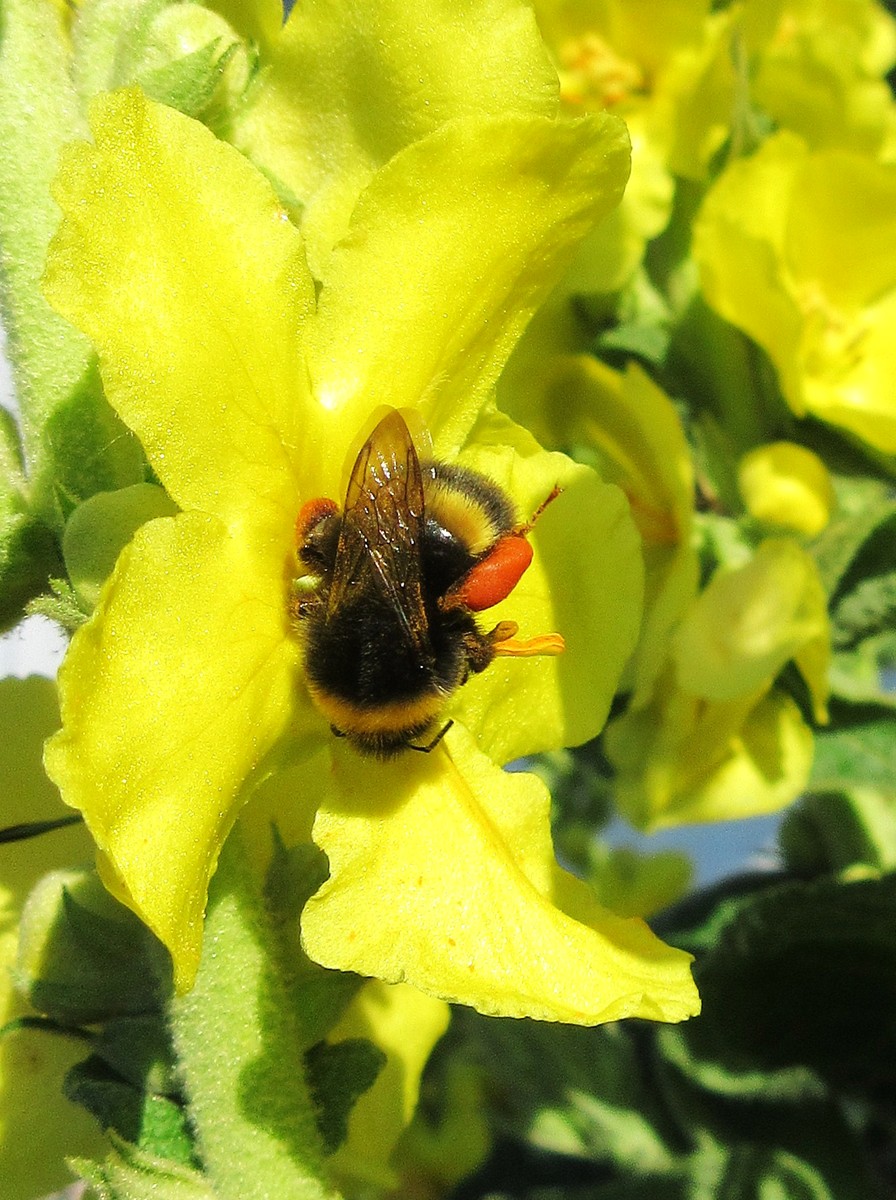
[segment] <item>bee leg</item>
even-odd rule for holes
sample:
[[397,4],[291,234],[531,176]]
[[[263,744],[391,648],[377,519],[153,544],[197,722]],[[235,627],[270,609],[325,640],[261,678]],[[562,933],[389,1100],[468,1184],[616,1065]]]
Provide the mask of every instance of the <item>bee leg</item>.
[[463,636],[463,646],[466,663],[466,670],[461,684],[465,682],[471,674],[478,674],[485,670],[495,658],[500,643],[509,638],[513,638],[519,629],[515,622],[502,621],[490,633],[484,633],[477,628],[468,629]]
[[347,736],[345,732],[332,725],[331,724],[330,728],[333,735],[338,738],[344,738]]
[[453,720],[449,720],[434,737],[430,742],[424,745],[415,745],[409,742],[407,748],[409,749],[424,753],[430,753],[437,747],[454,723]]

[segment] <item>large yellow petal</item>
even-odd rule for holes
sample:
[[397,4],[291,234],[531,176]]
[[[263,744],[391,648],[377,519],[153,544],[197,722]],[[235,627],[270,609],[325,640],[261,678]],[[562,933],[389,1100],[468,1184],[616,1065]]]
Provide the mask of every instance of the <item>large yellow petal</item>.
[[782,391],[798,416],[804,412],[800,380],[794,356],[802,331],[803,318],[797,300],[792,294],[784,260],[789,210],[797,180],[808,153],[803,143],[793,135],[781,132],[768,140],[753,157],[736,160],[724,170],[708,192],[694,223],[693,253],[700,269],[702,289],[709,304],[720,314],[752,337],[769,353],[781,375]]
[[855,153],[829,152],[807,155],[800,170],[787,219],[787,263],[796,281],[816,280],[827,301],[848,316],[896,289],[896,165],[880,163]]
[[481,0],[474,4],[452,0],[384,0],[360,5],[331,0],[306,0],[294,6],[285,29],[272,48],[246,110],[236,116],[235,142],[302,207],[302,223],[315,273],[324,277],[330,250],[346,231],[355,201],[374,173],[402,148],[421,139],[452,118],[525,112],[553,115],[558,105],[558,82],[539,37],[530,8],[519,0]]
[[480,624],[486,630],[503,620],[517,622],[522,639],[560,632],[567,646],[560,657],[496,658],[482,674],[472,677],[457,694],[447,710],[473,732],[481,749],[499,763],[548,749],[579,744],[598,734],[604,723],[621,674],[634,647],[640,625],[643,572],[640,543],[625,497],[617,487],[602,483],[595,473],[560,454],[543,451],[527,431],[490,409],[480,419],[459,459],[497,482],[515,501],[521,521],[529,520],[557,485],[563,492],[540,516],[529,538],[536,554],[530,567],[507,599],[481,615]]
[[558,874],[550,841],[548,792],[534,776],[504,774],[476,750],[469,735],[459,727],[449,733],[438,751],[372,767],[350,751],[336,750],[329,788],[315,822],[314,839],[329,856],[331,877],[305,907],[302,924],[305,947],[316,962],[396,982],[407,982],[434,995],[474,1006],[486,1013],[589,1024],[631,1016],[676,1021],[695,1013],[698,1003],[686,954],[663,945],[640,920],[623,920],[590,903],[581,906],[589,926],[568,916],[551,901],[558,889],[581,905],[579,890]]
[[95,145],[76,143],[65,156],[55,192],[65,216],[50,253],[45,287],[54,305],[90,336],[99,353],[105,392],[123,420],[137,433],[158,476],[181,507],[204,509],[232,522],[258,524],[296,508],[298,452],[308,389],[297,341],[302,320],[314,302],[300,239],[265,181],[236,150],[218,141],[201,125],[130,90],[99,97],[91,111]]
[[604,115],[568,123],[513,115],[502,118],[454,121],[397,154],[374,178],[359,200],[347,238],[336,249],[324,285],[310,353],[312,375],[320,401],[351,426],[359,427],[376,404],[420,407],[442,457],[459,449],[525,324],[559,278],[579,242],[618,201],[628,175],[628,139],[621,121]]
[[217,519],[194,513],[153,521],[142,527],[121,557],[93,618],[76,633],[60,673],[63,730],[47,746],[46,765],[67,803],[82,810],[103,856],[105,874],[114,873],[117,891],[172,951],[178,985],[189,985],[198,963],[207,885],[226,835],[237,813],[243,781],[261,767],[269,750],[296,717],[297,647],[289,635],[285,602],[285,553],[275,547],[263,551],[231,537]]

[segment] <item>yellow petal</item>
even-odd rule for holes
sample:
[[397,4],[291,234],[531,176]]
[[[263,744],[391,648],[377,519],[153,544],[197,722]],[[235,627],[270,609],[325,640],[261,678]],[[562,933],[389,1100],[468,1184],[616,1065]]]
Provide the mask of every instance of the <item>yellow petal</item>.
[[560,657],[499,658],[465,684],[447,710],[473,732],[481,749],[499,763],[548,749],[580,744],[596,735],[603,726],[621,674],[635,644],[641,617],[642,567],[639,540],[624,497],[616,487],[602,483],[593,472],[560,454],[544,452],[527,432],[492,410],[484,413],[459,459],[499,483],[516,502],[521,522],[529,519],[557,485],[564,490],[539,517],[529,539],[535,551],[534,561],[507,599],[480,616],[483,629],[505,620],[518,622],[522,638],[560,632],[567,645]]
[[705,298],[716,311],[755,339],[769,353],[781,374],[782,389],[799,416],[802,412],[800,380],[793,355],[802,331],[802,314],[791,292],[784,259],[788,214],[796,181],[808,151],[797,137],[783,133],[770,138],[754,156],[735,161],[725,169],[708,192],[694,224],[693,253],[698,264]]
[[[696,1011],[698,1003],[688,967],[689,955],[662,945],[640,921],[617,918],[581,895],[584,885],[558,872],[550,841],[547,791],[534,776],[503,774],[475,749],[469,736],[459,727],[450,732],[438,751],[372,767],[347,750],[336,752],[330,788],[315,822],[314,839],[329,856],[331,877],[305,907],[302,936],[310,956],[323,964],[397,982],[405,981],[433,995],[474,1006],[484,1013],[591,1024],[632,1015],[677,1022]],[[568,917],[550,898],[558,890],[574,902],[590,924]]]
[[742,700],[706,701],[677,692],[661,693],[648,708],[629,711],[607,728],[606,750],[617,772],[614,792],[618,805],[632,823],[647,831],[687,823],[738,819],[777,811],[795,799],[807,784],[813,753],[813,736],[792,698],[774,690],[765,694],[745,696]]
[[412,1118],[416,1109],[422,1072],[435,1044],[447,1029],[451,1011],[445,1003],[407,985],[388,985],[371,979],[361,990],[328,1036],[328,1040],[335,1043],[347,1038],[368,1038],[387,1055],[385,1065],[371,1088],[358,1099],[350,1114],[347,1140],[327,1162],[336,1180],[348,1184],[344,1191],[354,1194],[360,1185],[394,1188],[399,1180],[389,1161],[397,1140]]
[[402,148],[421,139],[452,118],[524,112],[552,115],[557,109],[557,82],[527,5],[517,0],[480,0],[475,6],[459,5],[453,0],[379,0],[374,4],[347,5],[330,0],[296,3],[284,30],[271,49],[244,111],[236,113],[235,141],[301,208],[302,225],[315,275],[325,277],[329,252],[346,231],[355,201],[374,173]]
[[63,729],[47,746],[46,765],[67,803],[82,810],[98,846],[120,885],[115,889],[172,951],[179,987],[190,985],[198,962],[207,885],[223,841],[236,815],[243,781],[261,766],[268,751],[296,716],[295,692],[298,651],[287,627],[283,556],[251,550],[229,535],[216,519],[194,513],[146,524],[123,553],[92,620],[76,633],[60,673]]
[[98,350],[106,395],[123,419],[137,433],[158,476],[181,508],[199,508],[238,523],[259,523],[295,512],[297,455],[308,393],[297,339],[302,320],[313,303],[313,291],[299,239],[267,184],[236,150],[220,142],[201,125],[130,90],[99,97],[91,110],[95,145],[78,143],[68,149],[55,191],[65,217],[50,254],[45,288],[53,304],[89,336]]
[[320,401],[356,429],[378,403],[421,408],[441,457],[459,449],[524,326],[567,265],[577,244],[618,201],[628,173],[628,141],[621,121],[605,116],[567,122],[507,115],[499,119],[454,121],[399,153],[377,174],[359,199],[347,238],[336,250],[324,283],[310,354],[312,375]]
[[550,421],[560,444],[583,444],[598,454],[601,474],[624,489],[643,542],[646,572],[644,621],[631,671],[635,704],[645,699],[665,657],[669,635],[696,593],[698,565],[691,537],[694,497],[694,481],[690,453],[679,416],[670,398],[635,364],[622,374],[589,357],[575,356],[558,363],[548,396]]
[[656,818],[653,828],[684,823],[740,819],[779,811],[798,797],[808,784],[814,746],[812,732],[805,723],[795,702],[784,693],[773,690],[757,704],[742,727],[724,760],[687,794],[679,794],[674,805]]
[[826,597],[814,561],[795,540],[775,538],[763,541],[752,560],[741,567],[717,572],[675,634],[672,651],[681,688],[694,695],[720,701],[735,700],[767,685],[789,660],[809,650],[812,665],[807,676],[817,705],[823,709],[827,688],[822,667],[829,639]]
[[264,45],[274,43],[280,33],[283,22],[283,0],[206,0],[206,6],[222,15],[242,36],[253,39]]
[[793,530],[811,537],[817,535],[828,523],[836,500],[831,477],[822,459],[805,447],[792,442],[780,441],[758,446],[745,455],[738,464],[738,486],[749,514],[755,519],[771,525]]

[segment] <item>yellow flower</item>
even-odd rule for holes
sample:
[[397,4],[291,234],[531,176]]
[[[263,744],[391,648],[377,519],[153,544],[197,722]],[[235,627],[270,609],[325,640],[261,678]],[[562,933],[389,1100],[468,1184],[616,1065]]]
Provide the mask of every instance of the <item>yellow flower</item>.
[[753,157],[732,163],[709,191],[695,225],[694,248],[707,301],[723,316],[759,342],[776,367],[783,396],[797,416],[812,415],[843,428],[889,454],[896,452],[896,405],[892,385],[896,367],[896,168],[845,151],[811,151],[794,135],[782,133],[770,138]]
[[550,442],[576,446],[595,457],[602,477],[619,485],[627,496],[641,538],[646,571],[644,621],[629,675],[636,705],[648,694],[668,649],[668,638],[697,593],[698,561],[692,542],[694,483],[690,451],[679,417],[670,398],[633,362],[621,373],[585,355],[557,359],[545,393],[542,416]]
[[[301,238],[254,167],[195,122],[126,91],[100,99],[92,113],[95,143],[70,149],[56,190],[65,218],[49,259],[47,286],[54,303],[93,339],[111,404],[139,437],[155,471],[182,513],[145,524],[121,556],[92,619],[76,633],[60,676],[63,730],[47,747],[47,767],[69,803],[81,808],[97,843],[106,879],[171,949],[179,988],[188,987],[198,967],[207,884],[224,838],[256,782],[289,761],[296,767],[296,804],[315,811],[313,838],[329,857],[330,878],[305,908],[302,937],[313,960],[500,1013],[588,1023],[634,1014],[675,1020],[694,1012],[696,1001],[685,954],[665,947],[639,922],[622,921],[596,907],[581,884],[557,869],[550,844],[547,793],[534,777],[504,774],[496,764],[544,748],[583,741],[600,729],[637,628],[640,586],[636,537],[620,492],[558,455],[550,455],[492,408],[490,393],[511,345],[581,237],[618,198],[628,156],[623,132],[611,117],[568,123],[519,114],[452,121],[395,155],[369,182],[355,208],[348,235],[333,251],[319,296],[306,266]],[[565,489],[533,533],[535,560],[524,580],[494,615],[518,620],[524,635],[560,630],[569,647],[562,659],[503,660],[460,689],[446,710],[456,724],[435,752],[376,763],[335,740],[305,689],[289,597],[295,566],[294,521],[304,501],[344,494],[339,474],[353,444],[381,403],[417,409],[432,434],[436,458],[469,464],[492,477],[530,514],[558,483]]]
[[744,455],[738,465],[738,485],[748,512],[755,520],[812,537],[821,532],[829,522],[835,499],[831,477],[823,461],[811,451],[795,443],[783,441],[759,446]]
[[731,819],[775,811],[793,801],[806,784],[812,759],[813,737],[793,699],[772,686],[780,670],[792,659],[804,677],[811,696],[816,720],[826,720],[829,635],[826,600],[814,562],[796,542],[782,538],[766,540],[745,565],[718,571],[675,632],[665,668],[649,705],[633,708],[609,726],[606,736],[607,752],[617,772],[616,795],[621,808],[634,824],[651,829],[681,823]]
[[608,111],[625,118],[632,141],[632,175],[619,209],[583,244],[563,300],[568,304],[570,291],[611,292],[623,286],[640,263],[647,241],[660,233],[669,220],[674,190],[672,158],[675,142],[677,92],[685,86],[678,77],[683,72],[698,91],[699,68],[693,62],[705,54],[709,15],[708,0],[680,0],[660,6],[636,0],[611,0],[589,3],[584,0],[535,0],[536,17],[559,74],[561,100],[569,113]]
[[753,100],[773,118],[778,127],[797,133],[814,149],[837,148],[872,154],[896,152],[896,108],[885,75],[896,62],[896,21],[877,0],[754,0],[743,6],[741,28],[751,63],[750,93]]
[[[346,231],[357,199],[377,171],[404,148],[435,132],[449,121],[514,113],[555,117],[558,109],[557,80],[538,35],[530,8],[519,0],[490,0],[461,7],[449,0],[380,0],[366,5],[312,1],[294,5],[282,30],[264,48],[261,71],[243,105],[233,113],[228,136],[274,182],[277,193],[302,228],[310,271],[316,279],[326,279],[331,251]],[[226,9],[240,7],[227,0]]]

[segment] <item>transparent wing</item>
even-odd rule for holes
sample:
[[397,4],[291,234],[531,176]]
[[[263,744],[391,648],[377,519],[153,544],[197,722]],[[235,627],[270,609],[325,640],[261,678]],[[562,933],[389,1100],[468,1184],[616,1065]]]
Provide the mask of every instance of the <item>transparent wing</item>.
[[332,613],[349,598],[350,591],[359,594],[373,586],[387,598],[413,645],[426,658],[431,654],[422,589],[420,544],[424,518],[424,498],[420,464],[407,424],[397,410],[391,410],[379,423],[357,456],[349,479],[327,611]]

